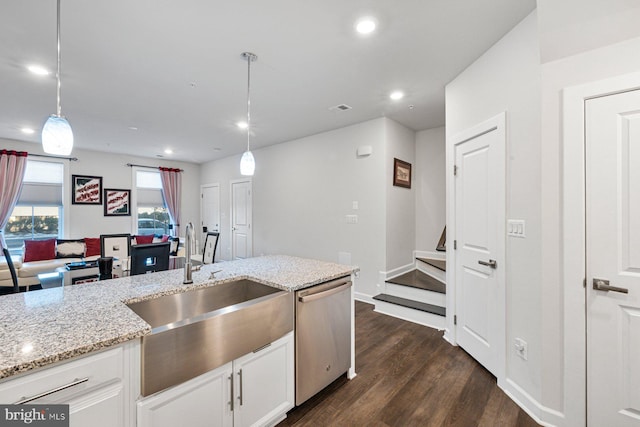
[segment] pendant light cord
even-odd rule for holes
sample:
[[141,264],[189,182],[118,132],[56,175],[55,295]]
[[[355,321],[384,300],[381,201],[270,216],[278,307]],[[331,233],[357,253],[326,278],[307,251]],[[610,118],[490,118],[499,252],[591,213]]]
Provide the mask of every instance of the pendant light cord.
[[60,117],[62,116],[61,111],[61,82],[60,78],[61,62],[61,53],[60,30],[60,6],[61,0],[57,0],[57,71],[56,75],[57,81],[57,116]]
[[251,67],[252,57],[249,55],[247,56],[248,66],[247,92],[247,151],[250,151],[250,134],[251,130],[250,109],[250,93],[251,71]]
[[254,54],[249,52],[245,52],[241,55],[248,61],[247,86],[247,151],[250,151],[250,131],[251,133],[250,106],[251,102],[250,101],[251,77],[251,62],[256,61],[258,57]]

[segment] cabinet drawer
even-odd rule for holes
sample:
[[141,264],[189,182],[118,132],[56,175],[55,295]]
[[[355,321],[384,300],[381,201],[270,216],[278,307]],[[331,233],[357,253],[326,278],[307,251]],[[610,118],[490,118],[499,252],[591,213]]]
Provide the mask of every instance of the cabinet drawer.
[[22,401],[30,401],[22,403],[37,403],[45,401],[58,401],[63,400],[65,395],[75,395],[83,390],[90,390],[115,379],[122,380],[124,376],[124,348],[120,346],[105,351],[75,359],[38,370],[28,372],[16,378],[10,378],[0,383],[0,402],[7,404],[16,403]]

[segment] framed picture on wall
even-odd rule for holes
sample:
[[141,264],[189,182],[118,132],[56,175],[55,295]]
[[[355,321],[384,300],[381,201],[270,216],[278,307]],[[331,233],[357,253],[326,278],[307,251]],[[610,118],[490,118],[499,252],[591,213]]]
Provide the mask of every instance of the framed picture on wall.
[[72,204],[102,205],[102,177],[81,175],[72,175]]
[[394,159],[393,185],[407,188],[411,188],[411,164],[395,158]]
[[125,189],[104,189],[104,197],[105,201],[104,206],[104,216],[131,216],[130,201],[130,196],[131,190]]

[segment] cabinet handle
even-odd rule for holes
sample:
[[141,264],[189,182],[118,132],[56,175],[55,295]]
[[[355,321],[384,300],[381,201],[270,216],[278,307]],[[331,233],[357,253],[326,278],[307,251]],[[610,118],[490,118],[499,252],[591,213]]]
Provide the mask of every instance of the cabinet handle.
[[239,395],[239,403],[241,407],[243,404],[243,386],[242,369],[240,369],[238,373],[239,379],[240,392]]
[[231,411],[234,411],[234,387],[233,374],[231,374],[228,378],[230,381],[230,400],[229,402]]
[[41,398],[55,393],[63,390],[83,383],[88,381],[90,377],[86,377],[81,379],[77,379],[67,384],[58,387],[54,389],[49,390],[30,397],[24,397],[20,400],[13,404],[24,404]]

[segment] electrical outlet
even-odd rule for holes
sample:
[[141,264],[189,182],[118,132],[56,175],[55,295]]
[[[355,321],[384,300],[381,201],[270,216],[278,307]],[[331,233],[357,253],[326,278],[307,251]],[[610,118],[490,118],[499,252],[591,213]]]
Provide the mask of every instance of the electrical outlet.
[[527,360],[527,342],[520,338],[516,338],[514,341],[514,345],[516,350],[516,354],[524,360]]

